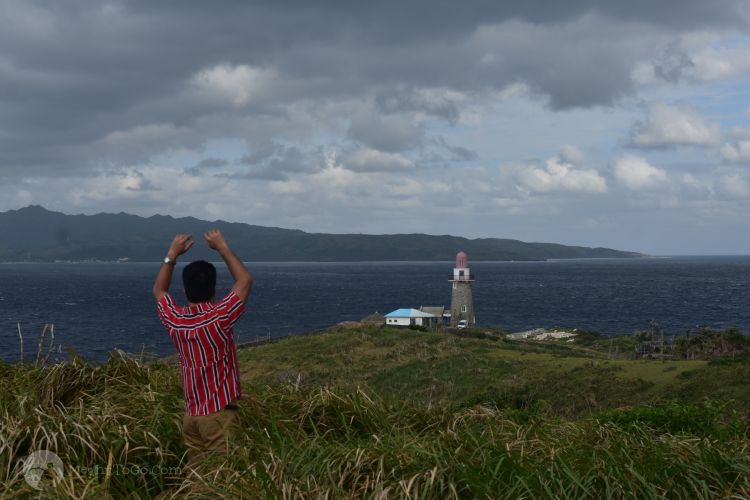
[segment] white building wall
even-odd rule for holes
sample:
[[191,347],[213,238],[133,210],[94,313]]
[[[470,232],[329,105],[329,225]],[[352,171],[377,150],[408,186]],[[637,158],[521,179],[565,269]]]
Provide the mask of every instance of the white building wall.
[[411,322],[410,323],[410,318],[386,318],[386,325],[393,326],[410,326]]
[[[467,266],[467,268],[454,268],[454,279],[456,280],[463,279],[467,279],[470,274],[470,270]],[[463,277],[460,277],[460,271],[463,271]]]

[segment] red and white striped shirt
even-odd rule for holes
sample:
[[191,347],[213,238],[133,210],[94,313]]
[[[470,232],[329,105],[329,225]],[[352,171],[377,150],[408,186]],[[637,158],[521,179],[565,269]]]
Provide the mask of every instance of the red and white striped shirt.
[[191,416],[209,415],[223,409],[226,405],[240,398],[241,392],[238,369],[236,346],[233,337],[233,326],[244,311],[244,302],[232,291],[219,303],[201,303],[183,307],[176,304],[168,293],[158,301],[157,306],[159,317],[169,333],[179,353],[180,366],[186,413]]

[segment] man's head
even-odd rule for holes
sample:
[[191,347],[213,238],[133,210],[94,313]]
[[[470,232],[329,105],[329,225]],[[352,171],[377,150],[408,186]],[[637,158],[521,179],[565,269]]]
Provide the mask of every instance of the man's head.
[[216,269],[212,264],[202,260],[193,262],[185,267],[182,274],[185,293],[188,301],[192,303],[210,302],[215,297],[216,279]]

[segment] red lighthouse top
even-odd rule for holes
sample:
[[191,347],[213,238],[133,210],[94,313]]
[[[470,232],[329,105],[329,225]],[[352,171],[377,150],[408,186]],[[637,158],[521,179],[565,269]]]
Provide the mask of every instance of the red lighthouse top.
[[456,268],[467,268],[468,266],[468,260],[467,255],[465,252],[461,251],[456,255]]

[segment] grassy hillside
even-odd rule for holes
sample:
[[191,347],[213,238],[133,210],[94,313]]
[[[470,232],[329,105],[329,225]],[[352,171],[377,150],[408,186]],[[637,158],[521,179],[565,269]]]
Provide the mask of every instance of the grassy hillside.
[[[251,384],[275,386],[291,383],[303,387],[328,386],[336,390],[351,391],[360,388],[376,393],[388,401],[407,400],[422,404],[461,408],[479,404],[518,409],[543,406],[553,415],[580,416],[598,410],[671,400],[694,402],[706,399],[733,399],[739,408],[750,412],[750,396],[746,383],[750,376],[750,363],[744,358],[715,361],[637,361],[608,359],[609,341],[591,341],[587,338],[572,342],[560,341],[550,344],[521,343],[499,339],[478,339],[408,330],[355,328],[342,329],[317,336],[290,338],[278,343],[245,350],[240,353],[243,379]],[[629,350],[633,345],[630,338],[619,338],[617,350]]]
[[240,352],[245,395],[242,408],[242,434],[228,462],[213,464],[201,474],[188,475],[183,468],[183,448],[179,427],[182,404],[177,367],[162,363],[149,364],[115,353],[106,364],[94,366],[79,360],[41,368],[0,364],[0,498],[38,497],[19,472],[18,463],[33,450],[51,449],[61,456],[66,468],[61,484],[43,483],[42,497],[81,498],[133,497],[138,498],[316,498],[575,498],[748,497],[750,493],[750,430],[746,389],[750,366],[746,360],[653,362],[609,360],[601,342],[588,340],[544,346],[401,330],[385,330],[360,327],[290,339]]

